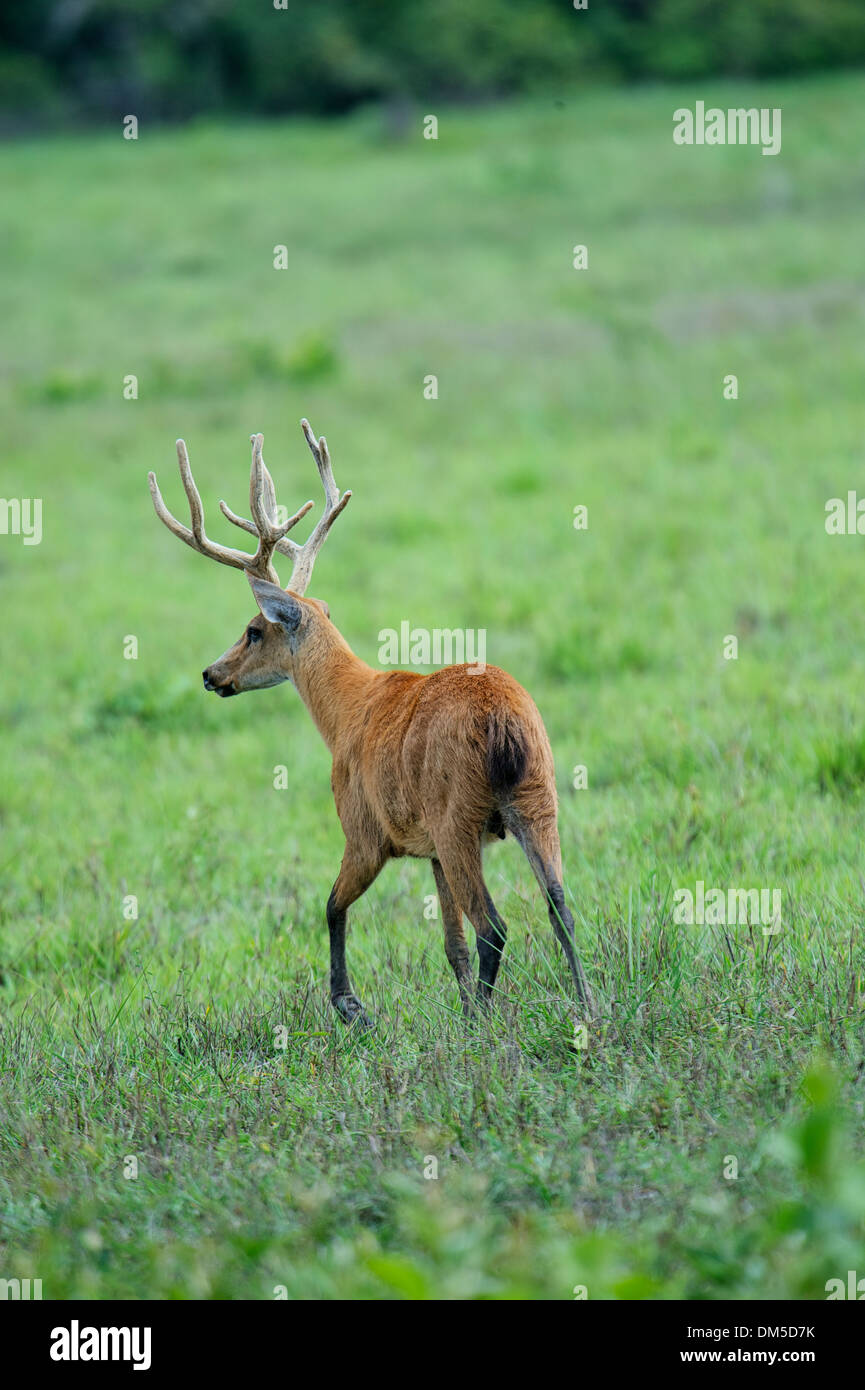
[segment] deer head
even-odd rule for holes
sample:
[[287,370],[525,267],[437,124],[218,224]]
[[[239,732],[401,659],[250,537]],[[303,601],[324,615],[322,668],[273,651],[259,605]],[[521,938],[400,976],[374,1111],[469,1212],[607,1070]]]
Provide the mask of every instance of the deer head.
[[[263,435],[251,435],[250,507],[253,521],[237,516],[222,500],[219,507],[228,520],[258,540],[254,555],[218,544],[206,537],[202,502],[192,475],[184,440],[176,441],[179,468],[190,509],[191,529],[179,522],[166,508],[153,471],[148,476],[155,511],[166,527],[193,549],[219,562],[245,571],[260,609],[236,643],[202,673],[205,689],[224,697],[297,679],[300,662],[312,652],[346,644],[330,621],[328,606],[320,600],[305,597],[315,562],[333,523],[352,496],[348,490],[341,497],[334,480],[326,439],[315,437],[306,419],[300,423],[316,463],[326,496],[323,514],[307,541],[300,546],[287,534],[314,505],[310,500],[284,523],[278,523],[273,481],[262,457]],[[274,551],[289,556],[294,563],[288,587],[283,591],[273,565]]]

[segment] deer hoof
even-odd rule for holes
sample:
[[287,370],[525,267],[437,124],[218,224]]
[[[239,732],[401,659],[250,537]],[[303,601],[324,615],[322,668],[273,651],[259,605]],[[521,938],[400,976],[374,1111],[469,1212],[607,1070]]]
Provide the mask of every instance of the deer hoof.
[[366,1013],[361,1003],[355,996],[348,994],[335,996],[332,1002],[340,1016],[346,1024],[356,1024],[363,1028],[370,1028],[374,1026],[372,1020]]

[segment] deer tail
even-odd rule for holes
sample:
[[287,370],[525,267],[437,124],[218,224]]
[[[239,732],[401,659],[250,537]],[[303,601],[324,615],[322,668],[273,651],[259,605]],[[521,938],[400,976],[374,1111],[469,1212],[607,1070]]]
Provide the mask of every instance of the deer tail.
[[528,761],[528,748],[525,730],[517,715],[506,709],[493,709],[488,716],[486,770],[491,789],[497,797],[509,796],[525,777]]

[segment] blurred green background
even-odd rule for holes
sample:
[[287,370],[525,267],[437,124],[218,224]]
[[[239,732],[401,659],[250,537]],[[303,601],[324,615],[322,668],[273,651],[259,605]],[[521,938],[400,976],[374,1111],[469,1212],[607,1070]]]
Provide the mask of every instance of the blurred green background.
[[772,76],[861,65],[865,60],[865,23],[858,0],[738,0],[605,0],[581,11],[569,0],[411,0],[257,0],[252,5],[223,0],[49,0],[39,5],[7,6],[0,18],[0,119],[13,130],[41,123],[111,119],[123,108],[144,117],[175,120],[217,110],[234,114],[339,113],[368,102],[393,102],[399,119],[401,104],[410,99],[486,100],[582,82],[695,79],[713,75],[741,77]]
[[[855,1267],[862,1250],[862,819],[865,748],[859,537],[826,535],[824,503],[858,485],[863,439],[863,80],[859,71],[811,71],[863,56],[852,5],[534,7],[501,3],[482,6],[290,6],[288,13],[215,6],[48,6],[50,24],[5,16],[3,69],[21,82],[11,116],[21,136],[1,149],[2,496],[43,498],[43,543],[0,535],[0,864],[0,1276],[42,1278],[46,1297],[333,1297],[569,1297],[577,1284],[594,1297],[823,1297],[824,1282]],[[319,488],[297,420],[328,434],[337,482],[355,493],[318,563],[313,588],[359,655],[375,665],[382,628],[485,627],[489,657],[529,688],[545,717],[557,762],[567,892],[603,1017],[585,1052],[575,1045],[567,980],[527,867],[511,842],[488,853],[487,882],[511,929],[498,1011],[466,1036],[436,922],[423,916],[434,883],[426,864],[393,863],[353,911],[348,961],[378,1028],[361,1038],[335,1024],[327,998],[326,899],[343,851],[323,744],[288,686],[225,704],[203,694],[199,675],[252,616],[246,581],[177,543],[153,516],[145,476],[154,467],[170,507],[185,512],[172,441],[185,436],[213,536],[237,543],[216,501],[244,510],[251,431],[262,430],[279,500],[293,509]],[[783,149],[674,147],[672,111],[695,102],[783,108]],[[783,930],[673,926],[671,889],[706,885],[783,889]],[[139,140],[121,138],[127,112],[140,114]],[[574,244],[589,246],[588,270],[572,269]],[[427,113],[439,115],[439,140],[422,139]],[[739,660],[722,660],[726,635],[739,636]],[[588,767],[588,791],[572,789],[574,765]],[[573,530],[576,505],[589,507],[589,530]]]

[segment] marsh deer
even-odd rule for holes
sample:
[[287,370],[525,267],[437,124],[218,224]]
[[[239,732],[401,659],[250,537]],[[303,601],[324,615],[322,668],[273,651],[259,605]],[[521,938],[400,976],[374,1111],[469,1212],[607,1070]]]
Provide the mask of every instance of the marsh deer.
[[[254,555],[217,544],[206,537],[201,499],[193,479],[184,442],[176,441],[180,473],[189,504],[191,529],[177,521],[166,508],[152,471],[148,479],[157,516],[187,545],[218,562],[245,570],[259,609],[237,642],[202,673],[205,689],[226,697],[290,681],[300,694],[332,755],[332,788],[347,846],[325,910],[330,937],[332,1003],[345,1022],[370,1022],[350,985],[345,956],[347,910],[370,886],[388,859],[405,856],[430,858],[441,907],[446,955],[454,971],[466,1016],[492,996],[507,929],[491,898],[482,873],[482,847],[509,832],[519,842],[544,893],[554,933],[564,951],[581,1005],[590,1012],[592,999],[574,945],[573,919],[564,899],[553,758],[543,722],[530,696],[509,674],[495,667],[450,666],[430,674],[374,670],[355,655],[332,622],[326,602],[305,596],[319,550],[352,493],[338,494],[325,438],[316,439],[305,419],[301,424],[325,491],[325,510],[306,543],[300,546],[287,534],[314,504],[310,502],[279,524],[273,482],[262,458],[262,434],[251,436],[250,521],[219,505],[227,519],[258,540]],[[480,977],[476,989],[463,927],[463,913],[476,931]],[[274,551],[294,562],[290,582],[283,590],[273,566]]]

